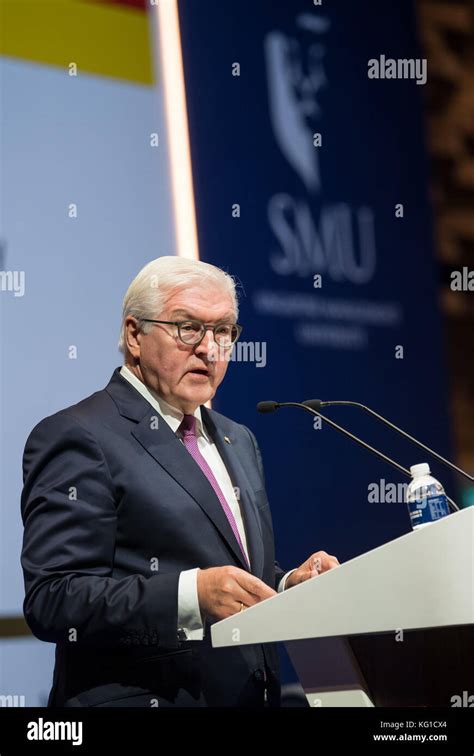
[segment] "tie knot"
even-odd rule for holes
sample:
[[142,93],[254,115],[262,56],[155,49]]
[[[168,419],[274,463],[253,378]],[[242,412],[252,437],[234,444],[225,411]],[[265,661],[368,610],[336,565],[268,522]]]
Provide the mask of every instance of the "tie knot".
[[179,428],[183,436],[196,436],[196,417],[193,415],[187,415],[185,414]]

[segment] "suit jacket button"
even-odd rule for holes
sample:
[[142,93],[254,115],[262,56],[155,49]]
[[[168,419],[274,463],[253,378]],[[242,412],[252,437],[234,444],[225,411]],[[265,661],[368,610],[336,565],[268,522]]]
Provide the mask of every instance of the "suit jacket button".
[[253,676],[255,680],[259,681],[263,681],[264,679],[264,673],[262,669],[258,669],[253,672]]

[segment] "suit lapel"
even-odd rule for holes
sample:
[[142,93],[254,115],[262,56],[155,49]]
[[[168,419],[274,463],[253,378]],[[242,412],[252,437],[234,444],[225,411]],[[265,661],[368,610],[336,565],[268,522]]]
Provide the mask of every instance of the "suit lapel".
[[[123,416],[135,421],[136,426],[132,428],[132,435],[168,474],[191,496],[207,515],[224,539],[243,569],[248,569],[239,545],[220,502],[207,478],[169,426],[156,412],[146,399],[139,394],[121,375],[118,367],[106,389]],[[206,408],[201,407],[203,421],[223,460],[233,484],[239,491],[252,573],[260,577],[263,573],[263,556],[261,531],[255,507],[252,503],[249,483],[238,457],[237,445],[231,434],[227,434],[230,444],[224,440],[224,432],[213,420]]]

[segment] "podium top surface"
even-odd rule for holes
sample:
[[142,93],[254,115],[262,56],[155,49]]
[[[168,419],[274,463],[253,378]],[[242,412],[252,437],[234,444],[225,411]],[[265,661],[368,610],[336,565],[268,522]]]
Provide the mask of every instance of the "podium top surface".
[[329,571],[304,582],[211,626],[212,646],[227,646],[322,637],[340,636],[452,625],[474,624],[474,507],[469,507],[358,556]]

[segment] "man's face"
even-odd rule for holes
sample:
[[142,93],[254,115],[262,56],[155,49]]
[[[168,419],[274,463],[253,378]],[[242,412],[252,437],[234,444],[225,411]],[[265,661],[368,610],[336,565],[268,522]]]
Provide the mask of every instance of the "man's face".
[[[213,398],[226,373],[228,361],[223,350],[217,348],[212,330],[207,330],[203,339],[199,345],[187,345],[180,340],[176,329],[173,325],[154,324],[148,334],[137,333],[133,349],[129,348],[137,362],[134,372],[152,389],[170,404],[178,408],[186,414],[192,414],[198,406]],[[194,319],[209,324],[223,321],[235,324],[235,313],[232,298],[213,285],[206,284],[202,287],[193,287],[175,292],[166,300],[163,311],[155,316],[158,320],[178,321]],[[205,371],[206,374],[191,372],[195,370]]]

